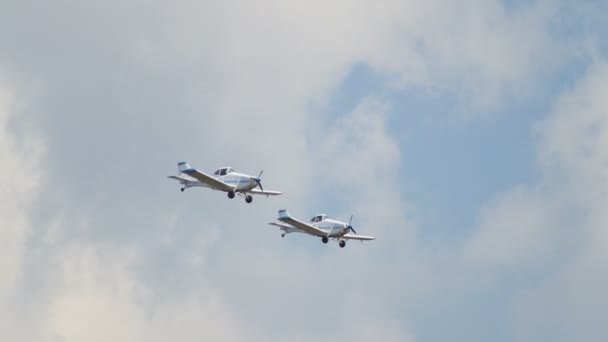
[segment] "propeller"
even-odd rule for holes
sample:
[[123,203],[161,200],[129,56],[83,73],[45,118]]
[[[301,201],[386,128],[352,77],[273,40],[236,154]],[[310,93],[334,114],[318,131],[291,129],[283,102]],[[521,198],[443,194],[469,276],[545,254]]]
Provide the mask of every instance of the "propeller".
[[351,230],[353,233],[357,234],[357,233],[353,227],[351,223],[352,223],[353,216],[351,213],[351,216],[349,220],[349,222],[347,226],[347,228]]
[[257,178],[253,178],[254,182],[255,180],[256,182],[262,191],[264,191],[264,190],[261,183],[261,175],[263,174],[263,170],[262,169]]

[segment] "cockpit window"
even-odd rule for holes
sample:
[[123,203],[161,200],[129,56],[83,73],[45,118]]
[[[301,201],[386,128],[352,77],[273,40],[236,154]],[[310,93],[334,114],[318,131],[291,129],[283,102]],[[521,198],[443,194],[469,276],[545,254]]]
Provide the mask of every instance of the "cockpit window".
[[314,216],[311,220],[311,222],[322,222],[323,220],[323,215],[318,215]]
[[214,173],[214,175],[220,175],[220,170],[216,170]]
[[220,175],[224,176],[225,175],[227,174],[227,169],[223,168],[225,169],[221,169],[220,171]]

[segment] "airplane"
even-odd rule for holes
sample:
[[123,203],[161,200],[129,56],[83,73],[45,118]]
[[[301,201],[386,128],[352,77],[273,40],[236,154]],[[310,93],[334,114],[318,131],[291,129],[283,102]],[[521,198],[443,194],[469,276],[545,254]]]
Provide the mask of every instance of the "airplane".
[[261,183],[261,177],[263,169],[257,177],[235,172],[231,167],[223,167],[216,170],[212,176],[192,168],[187,162],[178,162],[178,176],[168,176],[168,178],[177,180],[183,185],[181,189],[182,193],[186,189],[192,187],[204,187],[219,191],[227,192],[228,197],[231,199],[237,194],[245,198],[246,203],[251,203],[253,199],[251,194],[258,195],[281,195],[283,192],[264,190]]
[[[359,235],[358,236],[351,223],[352,221],[352,214],[348,223],[330,219],[324,214],[320,214],[316,215],[311,219],[309,224],[292,217],[287,210],[283,209],[279,211],[278,222],[273,222],[269,224],[280,228],[284,233],[280,236],[285,237],[286,234],[293,233],[305,233],[314,236],[321,237],[322,242],[326,244],[330,238],[338,241],[340,247],[344,248],[346,244],[346,240],[350,239],[363,241],[374,240],[376,237]],[[349,234],[350,230],[355,234]]]

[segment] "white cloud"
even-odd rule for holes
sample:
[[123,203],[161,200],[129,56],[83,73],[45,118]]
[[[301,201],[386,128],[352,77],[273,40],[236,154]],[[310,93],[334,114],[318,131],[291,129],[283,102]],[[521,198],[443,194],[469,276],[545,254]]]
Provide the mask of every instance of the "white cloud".
[[153,300],[154,295],[146,284],[137,279],[133,270],[142,255],[110,248],[88,247],[75,247],[65,248],[58,256],[58,267],[54,281],[55,292],[45,310],[48,314],[48,327],[50,336],[55,336],[63,341],[80,341],[84,339],[92,341],[165,341],[169,339],[177,339],[185,341],[198,341],[205,339],[228,341],[244,340],[248,335],[246,322],[240,322],[229,312],[220,295],[212,290],[209,286],[202,284],[200,293],[188,293],[181,299],[166,302]]
[[41,151],[41,146],[35,135],[27,128],[23,127],[24,131],[18,136],[14,134],[11,124],[20,110],[20,104],[17,95],[0,70],[0,165],[0,225],[2,233],[2,238],[0,244],[0,272],[2,279],[0,283],[0,306],[4,309],[0,310],[0,336],[10,340],[17,327],[21,328],[24,323],[19,321],[22,317],[20,307],[21,303],[18,297],[22,295],[21,289],[25,265],[23,259],[26,250],[28,235],[30,231],[30,219],[28,215],[30,207],[35,198],[40,176],[38,168]]
[[541,142],[538,153],[543,175],[540,186],[536,188],[519,187],[500,197],[497,203],[482,212],[479,229],[465,248],[465,255],[470,262],[493,267],[504,265],[511,266],[506,274],[525,273],[534,265],[539,282],[514,293],[512,308],[513,331],[518,340],[533,341],[538,339],[604,341],[608,336],[603,317],[607,304],[604,294],[608,281],[608,254],[605,249],[608,239],[605,209],[608,204],[608,180],[606,174],[608,170],[608,86],[608,63],[602,62],[591,67],[573,89],[565,92],[556,103],[553,113],[539,128]]
[[559,234],[559,228],[554,200],[540,195],[537,191],[519,187],[501,196],[497,202],[482,210],[479,225],[482,229],[468,241],[464,251],[465,257],[469,262],[495,266],[509,266],[522,267],[539,260],[546,260],[550,255],[552,243],[556,239],[555,235]]
[[[337,119],[335,123],[322,121],[315,137],[317,154],[315,173],[318,186],[332,193],[332,198],[341,201],[348,210],[352,210],[363,229],[370,228],[378,235],[385,236],[392,235],[391,242],[412,242],[413,229],[405,219],[403,209],[406,206],[400,190],[403,185],[399,174],[400,164],[399,146],[388,130],[390,109],[389,103],[379,98],[370,97],[362,99],[353,111]],[[345,220],[349,213],[342,213]],[[382,244],[390,242],[386,240],[379,243]]]
[[[564,222],[569,232],[569,238],[580,242],[576,251],[557,273],[538,287],[525,292],[515,304],[515,314],[526,312],[522,317],[530,316],[537,321],[560,322],[565,336],[590,341],[602,341],[608,339],[608,330],[602,318],[608,303],[605,299],[604,293],[608,283],[608,254],[605,247],[608,242],[608,225],[605,209],[608,204],[608,179],[606,175],[608,168],[608,86],[608,63],[602,61],[589,68],[584,78],[578,82],[573,90],[565,93],[557,103],[553,115],[542,127],[544,138],[540,153],[548,174],[553,174],[552,169],[557,168],[559,173],[550,180],[561,182],[557,186],[564,187],[574,206],[566,209],[574,212],[581,211],[580,219],[575,222]],[[543,317],[539,315],[538,308],[549,306],[556,308]],[[521,335],[528,337],[532,327]]]

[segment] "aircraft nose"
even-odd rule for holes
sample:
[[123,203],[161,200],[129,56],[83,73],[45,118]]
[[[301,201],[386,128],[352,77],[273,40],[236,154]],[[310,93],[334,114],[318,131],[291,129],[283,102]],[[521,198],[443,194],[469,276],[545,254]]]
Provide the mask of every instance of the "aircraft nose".
[[255,181],[262,191],[263,191],[263,186],[262,188],[261,180],[260,176],[256,177],[251,177],[252,180]]
[[349,223],[346,227],[347,230],[351,230],[353,233],[357,234],[352,225],[350,224]]

